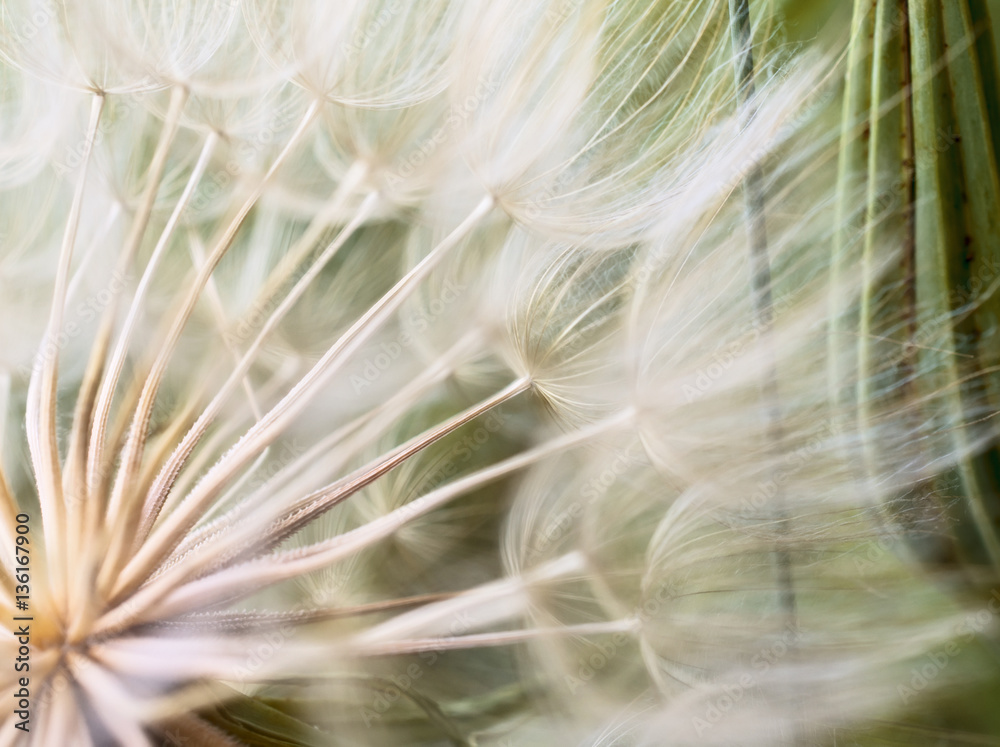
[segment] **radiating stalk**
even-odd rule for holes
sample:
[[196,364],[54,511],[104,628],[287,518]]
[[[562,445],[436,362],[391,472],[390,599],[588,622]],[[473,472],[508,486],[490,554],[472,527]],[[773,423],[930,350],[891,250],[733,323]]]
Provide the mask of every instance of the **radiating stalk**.
[[212,131],[206,138],[196,163],[181,195],[164,227],[144,270],[131,303],[124,325],[118,337],[108,369],[102,380],[97,402],[90,441],[87,480],[89,491],[94,497],[91,521],[96,522],[102,515],[105,507],[98,473],[104,465],[105,434],[113,398],[123,369],[129,346],[149,288],[154,279],[179,222],[210,161],[220,137]]
[[[121,464],[117,473],[108,507],[108,523],[114,527],[120,519],[120,515],[127,507],[127,496],[131,485],[137,477],[146,440],[148,427],[159,386],[174,350],[211,274],[232,245],[247,216],[256,204],[269,181],[299,143],[320,110],[320,102],[316,101],[309,106],[297,128],[270,166],[264,177],[247,198],[214,245],[206,265],[202,267],[183,300],[182,306],[174,318],[167,339],[160,348],[155,363],[144,384],[122,455]],[[120,558],[120,554],[102,567],[104,577],[111,573]],[[113,531],[110,536],[122,536],[122,531]]]
[[[217,427],[209,438],[203,442],[202,447],[189,460],[168,494],[168,498],[161,510],[161,514],[168,513],[190,490],[204,472],[247,426],[240,418],[228,417],[217,422]],[[195,423],[200,412],[199,404],[207,399],[204,392],[198,392],[193,398],[191,415],[169,443],[169,447],[154,462],[151,458],[148,465],[148,479],[143,479],[139,494],[148,495],[156,478],[182,438]],[[290,360],[285,363],[285,369],[279,367],[258,390],[263,400],[271,400],[280,392],[286,391],[295,378],[294,370],[297,364]],[[151,522],[148,526],[140,524],[141,537],[147,536],[152,526]],[[252,473],[255,465],[246,472]],[[231,485],[226,492],[233,491]]]
[[516,380],[500,391],[478,404],[439,424],[433,428],[392,451],[373,465],[368,466],[356,474],[338,481],[319,492],[305,497],[288,507],[282,507],[282,514],[261,538],[257,552],[272,549],[323,513],[447,435],[478,417],[508,402],[531,389],[533,383],[529,375]]
[[[119,292],[112,292],[112,298],[104,312],[94,341],[82,384],[79,391],[67,459],[67,482],[74,486],[78,500],[84,501],[88,499],[86,476],[87,439],[90,429],[94,406],[117,314]],[[189,94],[183,86],[177,85],[172,89],[170,103],[146,176],[146,183],[129,231],[119,253],[115,275],[123,278],[129,271],[135,254],[143,239],[179,124],[182,111]]]
[[352,164],[336,188],[328,203],[315,215],[302,234],[283,255],[265,280],[262,287],[250,305],[250,309],[270,308],[273,304],[272,300],[274,296],[294,272],[306,259],[326,230],[333,224],[341,221],[340,214],[349,198],[357,192],[370,172],[370,168],[366,162],[359,160]]
[[[208,135],[189,179],[163,230],[146,266],[130,305],[123,328],[120,332],[107,369],[104,360],[116,316],[113,304],[102,320],[97,346],[99,353],[93,356],[87,370],[93,374],[92,385],[85,382],[81,389],[81,397],[96,397],[96,405],[77,412],[77,425],[91,428],[89,444],[82,434],[77,434],[75,443],[88,453],[77,457],[82,460],[79,478],[86,501],[80,520],[78,546],[81,550],[90,546],[83,561],[76,552],[74,589],[79,596],[72,608],[78,612],[69,627],[74,633],[83,625],[92,601],[89,597],[96,571],[92,561],[99,556],[97,548],[104,549],[101,522],[106,504],[103,488],[104,449],[105,431],[115,390],[125,363],[128,348],[149,288],[186,206],[203,175],[218,143],[218,135],[213,132]],[[175,95],[168,123],[164,128],[150,170],[144,209],[140,212],[141,226],[144,230],[166,164],[166,152],[173,140],[184,97]],[[130,260],[142,235],[138,216],[123,256]]]
[[[169,564],[179,563],[188,551],[208,541],[221,538],[230,528],[247,521],[272,502],[282,502],[308,493],[318,480],[326,480],[350,461],[364,446],[372,443],[397,421],[401,412],[409,412],[415,402],[433,386],[440,383],[455,371],[455,362],[463,357],[470,347],[470,339],[479,336],[474,333],[459,341],[437,361],[423,368],[416,378],[390,397],[329,434],[294,460],[252,495],[244,497],[228,511],[204,526],[190,533],[170,557]],[[308,468],[322,458],[322,478],[310,473]],[[343,443],[350,436],[352,441]]]
[[106,244],[108,235],[112,227],[120,216],[124,208],[120,201],[115,200],[109,208],[106,218],[98,230],[94,232],[89,244],[80,257],[78,265],[69,282],[67,292],[67,303],[74,298],[90,268],[93,266],[93,258],[98,249]]
[[177,568],[173,574],[164,574],[148,584],[147,588],[157,586],[166,589],[183,581],[182,573],[190,575],[193,570],[199,575],[209,572],[221,564],[229,565],[243,559],[266,552],[321,514],[365,487],[413,456],[477,417],[511,400],[531,388],[531,379],[523,376],[499,392],[417,436],[371,463],[329,486],[303,498],[289,506],[268,506],[236,527],[230,534],[201,547],[197,555],[188,558],[187,568]]
[[[237,346],[227,334],[229,322],[215,279],[210,277],[206,286],[205,294],[216,322],[217,330],[222,341],[236,365],[240,363],[241,355]],[[204,265],[207,260],[204,251],[204,246],[196,232],[192,230],[189,234],[188,248],[194,268],[198,268]],[[253,417],[258,421],[262,416],[257,395],[248,376],[244,374],[240,381]]]
[[169,491],[180,471],[234,389],[245,377],[267,337],[286,315],[305,292],[318,274],[332,259],[354,233],[371,217],[378,202],[378,193],[371,193],[351,220],[321,254],[272,313],[225,382],[189,430],[160,471],[144,501],[139,525],[141,530],[134,545],[141,543],[157,518]]
[[78,230],[90,159],[105,100],[103,94],[94,94],[91,104],[90,117],[85,136],[81,168],[75,189],[60,250],[51,310],[42,348],[39,352],[29,382],[26,421],[27,438],[37,485],[43,532],[49,538],[46,547],[53,598],[57,606],[65,603],[66,577],[65,573],[66,509],[62,484],[62,475],[56,431],[56,417],[58,350],[55,342],[61,332],[71,260]]
[[261,633],[271,629],[288,625],[303,625],[351,617],[368,616],[395,610],[419,607],[456,597],[459,592],[440,592],[344,606],[317,607],[287,611],[236,611],[189,615],[162,625],[169,630],[189,630],[195,633],[210,631],[228,635],[243,633]]
[[[4,547],[0,548],[0,561],[8,574],[12,574],[16,564],[14,556],[16,516],[20,511],[19,504],[9,484],[3,464],[4,445],[3,440],[3,428],[0,428],[0,541],[4,542]],[[4,372],[0,372],[0,423],[6,423],[10,393],[10,375]],[[13,588],[8,577],[7,592],[12,594]]]
[[366,340],[390,317],[429,274],[478,224],[494,208],[494,197],[488,196],[483,198],[460,225],[439,244],[359,319],[341,337],[283,399],[274,406],[263,419],[254,425],[240,440],[211,470],[170,516],[159,525],[120,574],[109,574],[106,580],[116,578],[117,594],[133,587],[177,546],[186,533],[209,507],[227,482],[252,461],[260,451],[272,443],[307,405],[311,397],[348,358]]
[[[391,535],[411,522],[478,488],[532,465],[550,456],[566,451],[631,422],[635,412],[627,411],[615,417],[589,427],[558,437],[536,447],[444,485],[358,528],[319,543],[294,550],[280,551],[179,587],[170,603],[193,612],[203,600],[209,600],[222,589],[227,597],[241,596],[264,585],[307,574],[350,556]],[[120,629],[143,619],[146,612],[161,602],[161,595],[149,585],[109,612],[98,623],[97,630]]]
[[430,651],[447,651],[510,645],[535,640],[555,639],[568,636],[578,636],[611,635],[617,633],[634,634],[640,624],[634,617],[599,623],[586,623],[546,628],[529,628],[525,629],[397,641],[374,644],[357,644],[351,647],[355,655],[364,657],[410,655]]
[[86,697],[93,710],[91,715],[99,719],[108,733],[120,744],[132,747],[154,747],[140,721],[133,717],[122,716],[130,712],[128,706],[135,701],[125,684],[116,674],[97,663],[93,659],[75,650],[70,650],[66,656],[66,664],[74,682]]

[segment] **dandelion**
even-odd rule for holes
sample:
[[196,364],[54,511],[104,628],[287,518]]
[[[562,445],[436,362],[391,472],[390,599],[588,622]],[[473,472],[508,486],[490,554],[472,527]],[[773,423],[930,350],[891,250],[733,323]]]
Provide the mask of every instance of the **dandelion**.
[[[975,604],[992,550],[992,278],[944,297],[934,240],[969,228],[974,278],[987,267],[993,188],[971,197],[970,184],[996,182],[989,38],[975,36],[988,16],[978,2],[944,10],[857,1],[847,46],[772,52],[775,3],[518,0],[157,2],[20,0],[0,3],[0,240],[4,327],[0,358],[0,656],[6,657],[0,743],[44,745],[609,744],[813,744],[857,737],[878,723],[912,721],[925,697],[975,671],[960,654],[993,639]],[[958,123],[961,169],[926,139],[953,119]],[[969,552],[963,566],[935,563],[920,541]],[[894,170],[907,184],[899,210],[879,198]],[[929,355],[887,364],[899,335]],[[946,197],[956,177],[971,200],[959,221]],[[942,72],[917,85],[902,60]],[[935,105],[946,86],[957,102],[947,117]],[[847,81],[840,122],[832,105],[842,74]]]

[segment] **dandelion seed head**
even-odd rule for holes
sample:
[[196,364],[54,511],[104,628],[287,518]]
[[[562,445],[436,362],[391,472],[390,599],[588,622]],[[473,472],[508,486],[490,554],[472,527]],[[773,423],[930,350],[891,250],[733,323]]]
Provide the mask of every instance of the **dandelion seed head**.
[[[25,525],[31,550],[31,745],[243,744],[264,741],[360,744],[654,744],[667,732],[676,743],[800,744],[913,712],[896,694],[914,660],[960,639],[987,575],[967,522],[970,461],[995,441],[990,392],[976,366],[911,356],[865,364],[864,344],[836,342],[844,329],[898,343],[908,322],[890,314],[909,286],[897,271],[911,250],[894,217],[877,227],[878,262],[834,252],[858,217],[836,190],[844,127],[836,124],[842,61],[837,54],[776,49],[771,4],[753,4],[757,93],[736,81],[739,28],[722,0],[647,3],[636,0],[253,2],[24,2],[0,3],[0,294],[7,323],[0,337],[0,612],[15,614],[18,527]],[[943,315],[939,333],[909,341],[938,354],[981,321],[988,294]],[[0,655],[20,651],[14,632],[0,625]],[[995,628],[992,612],[977,611],[974,636]],[[0,713],[0,726],[15,737],[16,713]],[[850,327],[876,306],[882,318]]]

